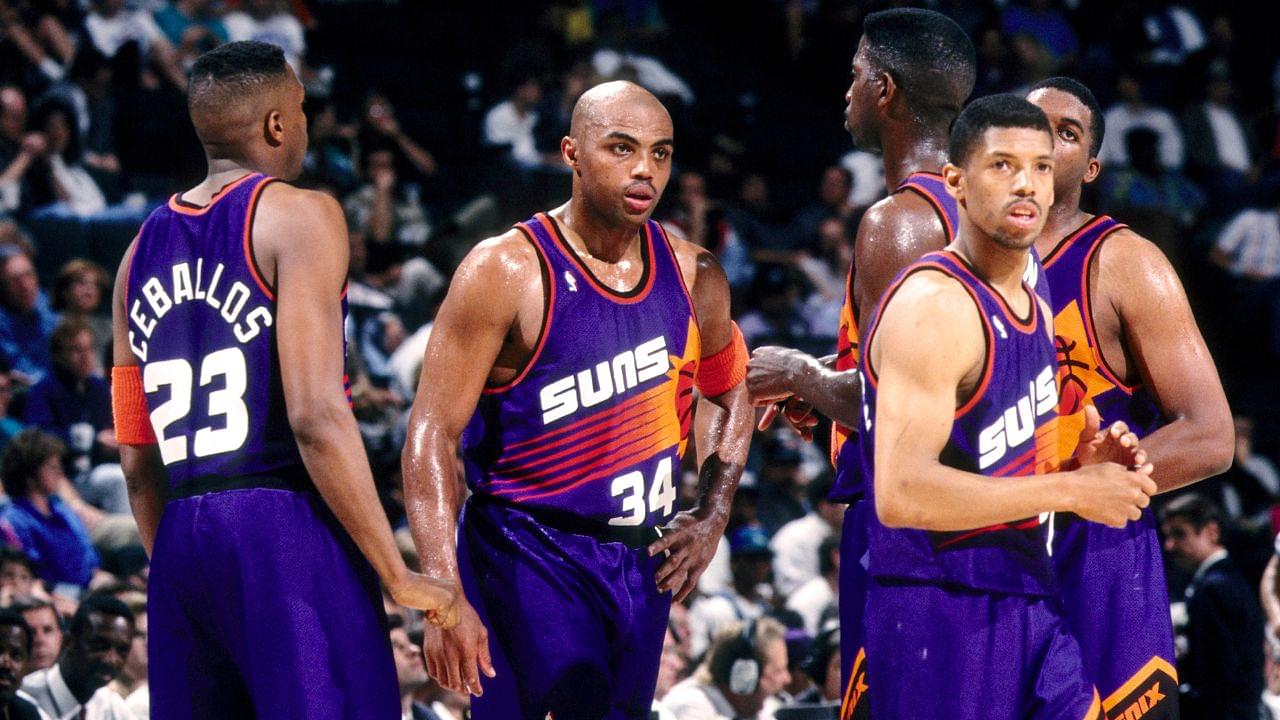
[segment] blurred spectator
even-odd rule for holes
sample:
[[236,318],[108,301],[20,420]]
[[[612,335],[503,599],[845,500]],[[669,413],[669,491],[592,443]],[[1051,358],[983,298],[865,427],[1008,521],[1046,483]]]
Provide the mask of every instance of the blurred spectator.
[[725,272],[731,287],[736,291],[745,287],[754,275],[754,267],[749,257],[748,249],[736,230],[728,220],[721,205],[708,197],[705,177],[697,171],[684,170],[676,177],[677,189],[677,206],[666,222],[676,235],[715,254]]
[[47,154],[48,143],[41,133],[27,131],[28,109],[26,96],[21,89],[12,85],[0,85],[0,215],[17,212],[25,207],[29,171]]
[[92,595],[82,602],[71,622],[65,651],[53,667],[32,673],[23,680],[21,694],[39,707],[52,720],[133,720],[133,716],[120,696],[106,687],[121,671],[130,653],[135,632],[135,618],[127,606],[116,598],[106,595]]
[[509,146],[512,159],[521,167],[532,168],[548,165],[555,167],[561,167],[559,148],[553,152],[539,152],[534,131],[539,121],[538,106],[542,96],[542,83],[536,75],[527,75],[520,78],[507,98],[490,109],[484,119],[484,138],[487,143],[498,146]]
[[64,321],[72,319],[80,320],[87,324],[92,331],[93,353],[95,361],[94,374],[105,375],[103,371],[105,365],[110,362],[109,352],[112,344],[112,328],[110,315],[104,312],[104,299],[108,297],[112,286],[112,279],[105,269],[93,261],[77,258],[66,263],[59,271],[51,290],[51,301],[54,310],[61,313]]
[[[1130,164],[1103,174],[1099,182],[1100,199],[1107,211],[1122,217],[1139,232],[1160,246],[1171,258],[1175,266],[1179,265],[1179,249],[1184,242],[1181,231],[1195,224],[1207,202],[1203,192],[1177,170],[1161,165],[1157,147],[1160,140],[1155,131],[1145,127],[1135,127],[1125,134],[1125,146]],[[1115,137],[1109,131],[1106,138]]]
[[794,348],[796,340],[807,337],[809,326],[803,311],[801,281],[789,267],[773,264],[760,267],[751,284],[750,296],[754,302],[754,306],[739,318],[738,323],[748,347],[754,348],[762,344],[778,344]]
[[428,707],[414,700],[415,695],[429,682],[421,647],[412,641],[406,632],[403,617],[397,614],[388,617],[389,635],[399,686],[402,715],[402,720],[440,720],[439,716]]
[[843,166],[835,165],[825,169],[820,182],[818,200],[801,209],[796,215],[789,230],[791,249],[804,250],[814,253],[818,249],[819,227],[826,220],[832,217],[848,222],[852,219],[855,207],[850,203],[850,197],[853,186],[853,173]]
[[686,106],[694,104],[695,98],[693,90],[684,80],[655,57],[631,52],[623,53],[610,48],[605,48],[596,51],[592,56],[591,61],[597,75],[606,79],[624,79],[634,81],[668,103],[678,100]]
[[973,97],[980,97],[1010,90],[1015,86],[1013,59],[1005,36],[998,27],[991,26],[982,30],[975,43],[978,63],[978,70]]
[[47,155],[48,171],[42,183],[33,183],[32,195],[36,217],[87,217],[101,213],[107,209],[106,197],[83,163],[78,130],[73,111],[57,99],[51,99],[36,108],[31,120],[33,127],[43,133],[50,149]]
[[1224,64],[1211,66],[1206,100],[1188,109],[1182,116],[1182,126],[1187,144],[1187,171],[1190,176],[1205,187],[1219,212],[1237,208],[1246,200],[1251,179],[1256,173],[1255,159],[1258,155],[1257,143],[1232,100],[1236,90]]
[[748,720],[772,716],[767,706],[777,704],[772,697],[782,690],[789,678],[787,670],[788,661],[784,627],[775,620],[763,618],[754,622],[731,622],[716,634],[706,661],[693,676],[676,685],[662,700],[677,720]]
[[688,660],[683,654],[676,638],[669,625],[665,635],[663,648],[660,660],[655,695],[655,700],[652,707],[652,712],[656,713],[658,720],[674,720],[675,717],[661,700],[675,685],[686,677]]
[[853,240],[849,232],[850,227],[857,223],[850,223],[835,217],[828,217],[817,228],[818,247],[814,253],[801,253],[796,260],[796,267],[812,287],[812,291],[804,302],[809,334],[819,337],[834,337],[839,326],[849,269],[853,261]]
[[432,229],[425,209],[420,198],[420,186],[416,183],[402,181],[397,171],[394,152],[387,147],[364,151],[363,173],[366,184],[346,199],[344,206],[353,227],[363,232],[368,243],[394,243],[401,246],[415,247],[424,245],[430,237]]
[[0,609],[0,715],[9,720],[39,720],[39,713],[35,705],[23,698],[17,697],[20,681],[31,650],[32,640],[31,629],[17,612],[7,609]]
[[231,41],[253,40],[270,43],[280,47],[284,50],[286,59],[300,78],[305,77],[305,63],[306,47],[304,27],[297,17],[290,13],[286,4],[281,0],[245,0],[240,9],[226,15],[222,20]]
[[1280,497],[1280,474],[1270,459],[1254,450],[1254,421],[1250,418],[1238,415],[1234,417],[1235,435],[1235,454],[1232,466],[1215,480],[1221,483],[1223,499],[1222,507],[1229,517],[1269,522],[1276,502]]
[[584,92],[599,83],[589,63],[577,62],[570,66],[561,76],[561,86],[553,91],[544,93],[537,110],[538,121],[534,130],[537,150],[541,156],[556,164],[560,154],[561,139],[569,134],[573,106]]
[[85,167],[102,183],[107,184],[108,194],[119,185],[120,162],[115,153],[115,136],[116,98],[112,91],[114,74],[108,61],[93,45],[87,45],[78,51],[65,80],[52,86],[41,99],[41,103],[60,102],[73,113],[73,126],[78,142],[73,144],[83,152],[78,153]]
[[177,48],[180,65],[187,67],[201,54],[231,39],[227,29],[216,13],[213,0],[175,0],[170,4],[166,4],[155,12],[155,21],[170,43]]
[[33,560],[39,577],[70,597],[74,597],[87,585],[99,563],[99,556],[91,544],[86,526],[57,492],[68,483],[63,470],[64,444],[56,438],[33,428],[18,434],[5,450],[0,466],[4,489],[13,501],[3,512],[22,542],[23,549]]
[[840,630],[838,625],[826,629],[814,640],[810,654],[804,663],[804,667],[814,682],[816,693],[813,698],[803,698],[804,702],[823,703],[839,703],[842,697],[840,655]]
[[781,227],[785,221],[778,211],[771,197],[768,179],[761,173],[752,171],[742,178],[739,188],[737,203],[726,210],[726,218],[752,253],[753,259],[771,261],[790,261],[798,244],[791,242]]
[[811,479],[804,458],[805,446],[799,441],[799,437],[775,431],[762,438],[761,445],[763,460],[758,476],[759,496],[758,521],[768,534],[776,533],[789,522],[803,517],[809,511],[807,487]]
[[[433,155],[423,148],[403,131],[397,118],[394,108],[386,96],[375,91],[365,99],[363,120],[359,136],[363,151],[367,155],[378,150],[389,149],[397,152],[419,176],[409,180],[421,180],[435,175],[438,170],[438,165]],[[373,181],[367,169],[366,180]]]
[[1173,499],[1160,513],[1162,533],[1165,537],[1164,549],[1173,561],[1194,574],[1185,592],[1187,650],[1178,662],[1178,675],[1181,686],[1182,717],[1188,720],[1254,720],[1257,716],[1263,685],[1263,623],[1258,598],[1230,558],[1221,541],[1222,525],[1219,510],[1212,502],[1198,495],[1190,494]]
[[305,100],[304,106],[308,119],[308,147],[303,166],[304,182],[315,185],[331,186],[342,194],[334,193],[338,199],[358,187],[359,181],[352,144],[356,134],[353,126],[340,124],[334,102],[326,95],[320,96],[312,95]]
[[26,670],[23,674],[52,667],[61,653],[64,640],[64,635],[61,616],[50,601],[31,597],[17,597],[12,607],[20,613],[32,631],[32,645]]
[[1234,277],[1248,283],[1259,283],[1280,278],[1280,202],[1273,207],[1265,209],[1247,209],[1240,212],[1221,230],[1210,253],[1210,259]]
[[165,37],[150,14],[146,11],[126,8],[125,0],[92,0],[84,24],[89,39],[103,56],[113,59],[128,44],[136,45],[140,58],[151,61],[160,72],[175,88],[186,91],[186,76],[179,65],[177,54],[173,46]]
[[16,51],[16,55],[6,53],[5,60],[11,59],[24,61],[29,66],[38,70],[44,79],[56,81],[62,78],[65,66],[70,62],[76,51],[76,40],[67,29],[79,24],[65,25],[58,16],[55,3],[34,2],[26,0],[9,0],[0,4],[0,40],[6,40]]
[[815,694],[812,679],[804,670],[804,664],[812,649],[813,638],[804,628],[788,627],[784,636],[787,648],[789,680],[777,696],[777,700],[784,706],[805,702]]
[[41,380],[51,367],[49,340],[59,319],[39,285],[34,265],[26,253],[13,245],[0,245],[0,355],[9,361],[12,378],[27,386]]
[[35,586],[35,567],[29,557],[18,548],[10,547],[1,547],[0,552],[0,607],[9,607],[13,602],[15,598],[31,596]]
[[63,321],[54,332],[51,341],[54,368],[43,380],[31,389],[25,406],[23,419],[26,424],[58,437],[69,448],[68,467],[72,469],[80,494],[88,502],[110,513],[127,514],[131,512],[119,462],[119,446],[116,440],[111,408],[110,389],[105,379],[95,373],[97,364],[91,327],[83,320],[73,317]]
[[[832,486],[832,476],[827,473],[811,481],[807,487],[807,502],[809,510],[803,517],[789,522],[779,528],[770,541],[770,547],[774,555],[773,567],[775,586],[781,595],[788,596],[798,588],[820,575],[821,554],[818,548],[830,537],[839,537],[845,506],[828,500],[827,496]],[[816,635],[816,628],[807,624],[811,635]]]
[[834,535],[826,537],[818,547],[817,554],[819,559],[818,574],[787,594],[786,608],[797,613],[803,618],[806,631],[812,636],[816,637],[822,628],[823,617],[829,616],[838,603],[840,562],[840,536],[838,530]]
[[719,631],[733,621],[745,622],[761,618],[768,609],[772,594],[770,579],[772,554],[765,534],[759,527],[743,526],[732,532],[729,540],[731,557],[732,587],[715,595],[701,597],[692,604],[688,615],[691,657],[701,658]]
[[1001,16],[1001,29],[1007,37],[1031,36],[1048,53],[1056,66],[1068,65],[1079,52],[1079,40],[1066,15],[1052,0],[1027,0],[1020,2],[1016,1],[1006,5]]
[[138,591],[129,591],[118,596],[135,616],[135,629],[131,648],[119,674],[107,687],[125,700],[125,704],[136,720],[148,720],[150,715],[147,644],[148,640],[148,628],[146,596]]
[[1221,317],[1230,320],[1224,324],[1223,333],[1229,343],[1230,355],[1225,360],[1235,369],[1236,381],[1250,387],[1273,376],[1275,359],[1280,356],[1280,202],[1273,201],[1270,208],[1243,209],[1221,229],[1209,253],[1209,260],[1229,275]]
[[1150,105],[1144,100],[1142,87],[1136,77],[1125,72],[1117,78],[1117,91],[1120,101],[1105,112],[1104,117],[1107,130],[1098,157],[1104,166],[1118,167],[1130,164],[1131,160],[1126,138],[1130,130],[1139,127],[1150,129],[1158,138],[1156,149],[1160,164],[1170,170],[1181,168],[1184,159],[1183,140],[1181,132],[1172,115],[1165,109]]
[[855,149],[842,156],[838,164],[851,173],[852,185],[848,201],[855,209],[865,209],[883,197],[886,192],[884,177],[883,161],[880,157],[865,151]]
[[1202,24],[1193,11],[1182,5],[1171,3],[1151,3],[1152,10],[1144,19],[1143,24],[1147,40],[1152,48],[1149,59],[1152,63],[1164,65],[1180,65],[1192,54],[1204,47],[1207,40]]
[[23,426],[20,420],[9,416],[9,409],[15,393],[15,382],[10,376],[7,361],[0,357],[0,452],[4,449],[13,437],[22,430]]

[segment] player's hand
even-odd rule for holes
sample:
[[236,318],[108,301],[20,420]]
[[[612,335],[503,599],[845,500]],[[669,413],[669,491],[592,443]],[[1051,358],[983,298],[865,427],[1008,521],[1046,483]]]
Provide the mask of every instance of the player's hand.
[[454,628],[446,630],[436,627],[424,627],[423,648],[427,663],[427,673],[442,686],[451,691],[479,696],[483,694],[479,672],[492,679],[496,674],[491,661],[488,643],[488,633],[472,606],[464,599],[458,599],[458,622]]
[[393,586],[388,586],[388,591],[397,604],[422,610],[426,613],[429,623],[444,628],[450,628],[458,624],[460,596],[456,582],[431,577],[426,575],[410,571],[406,573],[404,579]]
[[650,557],[667,552],[668,556],[656,572],[655,581],[659,592],[672,591],[675,603],[684,600],[692,591],[714,555],[727,524],[727,515],[700,509],[678,513],[662,530],[662,537],[650,544],[648,548]]
[[753,351],[749,360],[746,382],[750,401],[753,405],[760,406],[783,400],[793,395],[793,386],[794,378],[804,371],[806,364],[815,361],[812,357],[800,351],[776,346],[762,346]]
[[818,419],[813,413],[813,405],[793,396],[782,401],[774,403],[766,407],[758,423],[758,429],[763,432],[771,426],[776,418],[781,417],[789,427],[802,437],[806,441],[813,441],[813,429],[818,423]]
[[1087,466],[1072,472],[1071,495],[1068,509],[1086,520],[1097,522],[1115,528],[1123,528],[1127,522],[1139,520],[1143,511],[1150,503],[1150,497],[1157,492],[1156,483],[1151,479],[1152,465],[1148,463],[1134,470],[1112,462],[1105,462]]
[[1101,430],[1101,417],[1095,406],[1087,405],[1085,409],[1085,426],[1081,432],[1075,458],[1080,466],[1084,466],[1106,462],[1111,462],[1132,468],[1138,467],[1146,463],[1147,455],[1141,448],[1137,437],[1124,422],[1118,421]]

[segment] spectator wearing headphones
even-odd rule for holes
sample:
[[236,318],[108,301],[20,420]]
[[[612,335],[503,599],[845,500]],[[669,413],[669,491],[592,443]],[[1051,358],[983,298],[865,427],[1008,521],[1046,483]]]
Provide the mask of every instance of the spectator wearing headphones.
[[789,681],[785,628],[778,622],[767,617],[756,621],[728,624],[717,634],[705,662],[692,677],[677,684],[662,701],[678,720],[747,720],[771,716],[772,706],[777,704],[775,696]]

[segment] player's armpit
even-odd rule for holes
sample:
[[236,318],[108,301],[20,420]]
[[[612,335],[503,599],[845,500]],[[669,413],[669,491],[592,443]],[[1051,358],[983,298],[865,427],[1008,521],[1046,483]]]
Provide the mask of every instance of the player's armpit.
[[1099,253],[1099,281],[1097,291],[1104,301],[1119,309],[1124,338],[1144,387],[1152,393],[1168,424],[1141,440],[1155,471],[1154,477],[1162,493],[1221,472],[1230,466],[1234,451],[1234,432],[1230,410],[1214,363],[1196,323],[1183,288],[1171,264],[1155,245],[1126,229],[1107,239]]

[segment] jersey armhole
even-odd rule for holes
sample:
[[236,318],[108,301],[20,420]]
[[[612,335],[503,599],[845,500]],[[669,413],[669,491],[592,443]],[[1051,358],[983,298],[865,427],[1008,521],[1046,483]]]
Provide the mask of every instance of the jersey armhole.
[[498,385],[486,384],[481,394],[496,394],[508,391],[520,383],[535,364],[541,353],[547,339],[555,304],[555,282],[551,272],[549,259],[545,256],[544,251],[532,233],[522,223],[515,226],[535,250],[539,264],[539,269],[543,287],[543,318],[533,350],[512,379],[504,384]]
[[1082,313],[1085,329],[1090,343],[1094,349],[1098,369],[1106,378],[1127,395],[1132,395],[1140,385],[1131,385],[1125,382],[1107,361],[1104,350],[1100,342],[1094,321],[1093,312],[1091,270],[1096,260],[1101,273],[1100,256],[1102,247],[1115,232],[1128,226],[1116,224],[1097,239],[1084,259],[1081,283]]
[[253,189],[246,211],[246,215],[243,242],[246,265],[260,290],[274,303],[275,299],[274,285],[268,282],[258,263],[253,245],[253,229],[257,211],[262,192],[269,185],[279,180],[275,178],[266,178]]

